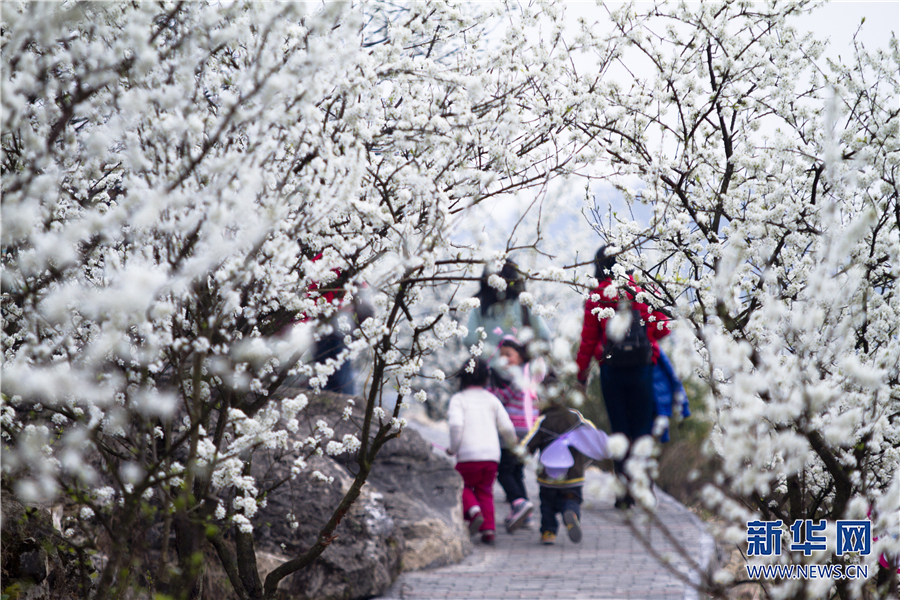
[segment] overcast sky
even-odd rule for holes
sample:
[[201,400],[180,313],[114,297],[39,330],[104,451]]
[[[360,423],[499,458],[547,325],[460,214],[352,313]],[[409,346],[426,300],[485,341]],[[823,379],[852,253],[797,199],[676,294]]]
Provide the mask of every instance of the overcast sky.
[[864,17],[866,22],[861,26],[860,37],[866,45],[886,47],[892,33],[896,35],[900,26],[900,4],[897,0],[881,1],[833,1],[820,8],[803,22],[808,29],[816,33],[818,37],[831,39],[830,51],[835,55],[840,53],[842,48],[851,48],[852,38]]
[[[817,9],[814,13],[796,22],[797,29],[813,31],[820,39],[830,38],[832,57],[842,54],[841,49],[851,47],[852,37],[864,17],[866,22],[862,25],[861,36],[867,46],[871,43],[885,48],[892,32],[897,33],[900,26],[900,4],[897,0],[875,1],[842,1],[834,0]],[[606,12],[605,8],[598,6],[596,0],[570,0],[565,2],[567,18],[575,23],[580,15],[587,20],[605,19]],[[621,6],[624,2],[603,2],[610,7]],[[637,2],[638,5],[653,3],[649,2]]]

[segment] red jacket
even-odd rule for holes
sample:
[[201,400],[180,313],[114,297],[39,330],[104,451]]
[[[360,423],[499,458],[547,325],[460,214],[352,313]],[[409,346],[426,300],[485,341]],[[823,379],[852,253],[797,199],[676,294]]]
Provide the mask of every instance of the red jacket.
[[[306,297],[309,297],[318,292],[320,297],[324,298],[327,303],[340,305],[343,298],[343,290],[338,290],[326,288],[324,293],[319,292],[319,282],[313,281],[308,285]],[[305,314],[301,313],[295,322],[305,322],[309,319]],[[322,258],[323,253],[318,253],[311,261],[316,262]],[[330,270],[340,278],[341,270],[338,268],[334,268]]]
[[[591,295],[597,294],[601,297],[598,302],[588,298],[585,307],[581,341],[576,360],[579,369],[578,378],[582,382],[586,380],[591,359],[595,358],[602,365],[606,336],[606,319],[599,319],[593,312],[596,308],[617,310],[619,303],[619,296],[609,299],[604,293],[611,283],[609,278],[602,281]],[[668,317],[657,311],[652,311],[647,304],[634,301],[634,295],[642,290],[631,280],[624,292],[628,299],[632,301],[632,306],[638,309],[647,327],[647,333],[653,349],[652,362],[656,364],[659,353],[658,340],[668,335],[670,331],[667,325]],[[620,288],[618,292],[620,296],[624,291]]]

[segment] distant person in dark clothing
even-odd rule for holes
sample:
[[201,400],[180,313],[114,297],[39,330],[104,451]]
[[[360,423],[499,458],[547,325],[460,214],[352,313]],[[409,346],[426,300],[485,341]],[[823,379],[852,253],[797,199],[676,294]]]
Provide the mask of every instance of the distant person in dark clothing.
[[[324,365],[331,361],[336,362],[346,349],[345,338],[352,330],[368,318],[374,316],[374,309],[365,296],[366,285],[361,283],[359,292],[350,301],[346,301],[341,269],[332,269],[333,276],[326,282],[313,282],[307,290],[310,297],[321,297],[328,303],[337,307],[329,322],[331,332],[322,335],[315,344],[312,363]],[[330,391],[352,395],[356,394],[355,377],[351,361],[345,358],[339,367],[327,377],[322,389]],[[321,252],[312,258],[313,263],[323,258]],[[300,321],[307,320],[304,315]]]
[[[612,432],[624,434],[630,442],[652,433],[654,421],[657,414],[653,378],[653,367],[656,363],[660,352],[658,340],[669,334],[668,317],[636,299],[641,290],[630,277],[627,281],[616,281],[612,272],[616,262],[616,255],[610,246],[602,246],[595,256],[596,274],[599,284],[585,304],[581,341],[576,360],[578,368],[578,381],[586,383],[591,360],[596,360],[600,366],[600,382]],[[638,338],[636,347],[644,346],[641,350],[622,358],[628,351],[613,350],[618,340],[613,340],[608,327],[616,310],[631,314],[631,322],[635,329],[619,332],[619,336],[634,334]],[[634,504],[633,498],[627,493],[617,498],[616,508],[628,508]],[[624,477],[624,460],[614,461],[616,473]]]

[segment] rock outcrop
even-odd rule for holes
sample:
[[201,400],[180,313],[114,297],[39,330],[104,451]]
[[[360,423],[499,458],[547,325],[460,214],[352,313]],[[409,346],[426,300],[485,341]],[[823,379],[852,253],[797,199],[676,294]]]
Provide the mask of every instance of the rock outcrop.
[[2,554],[0,573],[3,593],[19,600],[74,600],[81,597],[79,570],[73,556],[54,544],[55,533],[50,512],[44,508],[24,506],[4,492],[0,501],[2,505]]
[[[279,588],[287,598],[367,598],[384,592],[402,571],[439,566],[460,561],[471,549],[468,534],[462,519],[461,498],[462,482],[450,459],[432,451],[432,446],[413,430],[408,429],[381,449],[359,498],[337,528],[335,540],[310,567],[283,580]],[[257,532],[261,571],[265,574],[310,545],[352,482],[355,463],[349,456],[335,457],[318,457],[312,460],[302,475],[268,499],[266,507],[260,509]],[[313,424],[320,419],[332,424],[346,405],[346,396],[327,393],[309,400],[308,423]],[[284,477],[288,466],[268,463],[256,466],[268,478]],[[335,428],[335,438],[340,439],[346,433],[358,433],[352,424],[342,420]],[[283,516],[289,512],[298,524],[295,530]],[[328,483],[311,474],[316,471],[334,481]],[[295,434],[301,439],[312,433],[302,428]]]
[[[328,548],[308,567],[281,581],[278,591],[284,600],[370,598],[386,591],[402,571],[457,563],[472,549],[462,517],[461,499],[462,481],[449,458],[437,452],[414,430],[408,429],[382,447],[360,496],[342,519]],[[254,519],[257,560],[262,577],[311,546],[350,486],[357,466],[351,455],[312,457],[305,471],[270,494]],[[20,581],[19,599],[46,598],[66,599],[76,597],[77,577],[75,563],[53,539],[56,532],[48,512],[24,507],[4,495],[3,502],[3,586]],[[335,425],[335,440],[348,433],[359,434],[357,426],[339,419],[349,397],[326,393],[317,396],[307,392],[310,402],[296,438],[305,440],[319,419]],[[212,550],[205,550],[204,596],[229,600],[235,597],[226,576]],[[290,479],[292,462],[256,455],[252,469],[258,480],[271,482]],[[138,563],[154,564],[158,559],[162,529],[160,523],[150,523]],[[362,415],[356,413],[353,419],[360,423]]]
[[449,458],[433,451],[432,446],[415,431],[408,428],[401,437],[391,441],[382,449],[368,481],[384,495],[384,504],[388,513],[403,533],[404,543],[402,562],[403,571],[435,567],[457,562],[471,551],[468,533],[462,518],[461,496],[462,481]]

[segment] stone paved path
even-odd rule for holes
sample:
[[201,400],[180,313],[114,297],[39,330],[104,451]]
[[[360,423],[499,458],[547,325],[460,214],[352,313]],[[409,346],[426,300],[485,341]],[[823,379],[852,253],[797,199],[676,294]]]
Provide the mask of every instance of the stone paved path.
[[[511,535],[500,527],[495,545],[488,547],[473,537],[473,552],[459,564],[436,569],[404,573],[382,598],[391,600],[410,599],[477,599],[498,600],[505,599],[688,600],[697,598],[696,592],[680,578],[665,568],[641,542],[639,536],[649,539],[653,551],[691,578],[687,562],[658,526],[653,525],[637,511],[622,512],[613,508],[604,473],[589,468],[582,514],[583,541],[576,545],[568,539],[562,526],[555,546],[543,546],[539,542],[537,505],[535,511],[535,530],[520,530]],[[694,560],[705,567],[714,555],[714,541],[697,518],[671,497],[660,493],[657,514],[659,519]],[[429,440],[442,446],[447,444],[446,431],[412,423]],[[495,484],[495,501],[499,522],[507,512],[503,490]],[[526,469],[530,498],[538,505],[538,488],[532,471]]]

